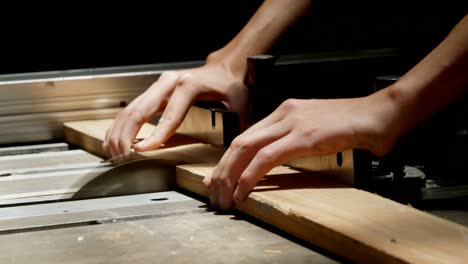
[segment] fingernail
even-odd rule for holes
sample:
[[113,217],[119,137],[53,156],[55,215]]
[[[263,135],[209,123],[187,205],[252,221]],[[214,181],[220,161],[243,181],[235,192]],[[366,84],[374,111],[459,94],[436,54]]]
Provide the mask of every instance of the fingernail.
[[147,143],[147,141],[145,140],[143,140],[134,145],[133,146],[134,150],[135,148],[137,149],[141,149],[145,147],[146,147]]
[[207,177],[206,177],[201,181],[206,185],[204,186],[209,187],[210,183],[210,179]]

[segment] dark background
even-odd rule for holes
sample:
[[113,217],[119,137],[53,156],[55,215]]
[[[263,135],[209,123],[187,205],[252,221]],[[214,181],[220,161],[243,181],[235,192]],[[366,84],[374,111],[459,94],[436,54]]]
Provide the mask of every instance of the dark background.
[[[64,3],[18,3],[13,6],[3,6],[0,18],[1,25],[0,52],[0,73],[10,73],[73,69],[183,61],[204,59],[208,53],[223,46],[238,32],[256,10],[261,1],[236,0],[238,1],[183,1],[121,2],[117,1],[105,3],[68,2]],[[315,6],[308,16],[290,30],[275,48],[275,52],[284,54],[295,53],[384,48],[399,48],[410,56],[421,58],[440,41],[466,12],[466,1],[421,1],[415,4],[414,1],[375,1],[371,3],[364,1],[335,1],[316,1]],[[413,3],[411,7],[407,2]]]

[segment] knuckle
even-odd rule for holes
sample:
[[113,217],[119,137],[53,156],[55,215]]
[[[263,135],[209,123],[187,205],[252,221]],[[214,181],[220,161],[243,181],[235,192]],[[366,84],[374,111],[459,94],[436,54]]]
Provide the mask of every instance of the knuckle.
[[318,139],[314,139],[316,140],[312,140],[307,146],[309,151],[315,153],[327,153],[328,151],[328,147],[326,143]]
[[287,100],[283,102],[280,106],[281,109],[285,111],[292,111],[296,109],[298,104],[298,100],[296,99],[287,99]]
[[[188,72],[183,74],[178,78],[177,86],[179,87],[183,87],[186,86],[187,83],[189,83],[193,82],[194,78],[193,79],[193,74],[192,74]],[[187,87],[189,87],[188,85]]]
[[173,80],[177,79],[177,72],[175,71],[166,71],[162,73],[160,77],[161,80]]
[[114,126],[126,119],[127,119],[129,112],[128,108],[124,108],[123,110],[118,113],[113,124],[113,126]]
[[158,123],[158,125],[166,125],[173,124],[179,126],[182,122],[183,121],[179,118],[178,117],[176,113],[171,111],[166,111],[161,117]]
[[304,138],[308,139],[312,138],[316,138],[319,132],[320,131],[316,128],[307,128],[300,126],[299,126],[295,128],[298,138]]
[[135,110],[133,111],[129,111],[131,112],[126,113],[127,119],[131,122],[135,124],[142,124],[144,119],[144,115],[139,111]]
[[109,140],[109,144],[111,148],[116,149],[117,149],[119,144],[119,140],[117,138],[111,137]]
[[258,157],[262,163],[273,163],[275,160],[275,154],[268,150],[262,149],[257,154]]
[[117,122],[122,122],[120,121],[124,120],[128,119],[131,113],[131,110],[127,108],[124,108],[118,115],[116,119],[117,120],[119,121]]
[[218,186],[220,183],[220,178],[218,176],[214,176],[212,177],[210,182],[212,186]]
[[316,143],[312,145],[311,150],[312,150],[317,153],[321,153],[323,154],[328,152],[328,151],[325,145],[321,143]]
[[118,120],[122,118],[122,116],[126,115],[127,110],[128,112],[127,108],[125,108],[119,112],[118,113],[115,119],[116,120]]
[[249,185],[249,177],[245,176],[244,176],[240,178],[237,183],[238,185],[239,186],[243,188],[248,187]]
[[244,137],[237,137],[233,140],[232,144],[233,148],[239,150],[243,150],[251,148],[252,146],[251,142]]
[[234,188],[234,184],[230,178],[226,177],[225,177],[220,180],[220,185],[226,189],[228,190],[232,190]]

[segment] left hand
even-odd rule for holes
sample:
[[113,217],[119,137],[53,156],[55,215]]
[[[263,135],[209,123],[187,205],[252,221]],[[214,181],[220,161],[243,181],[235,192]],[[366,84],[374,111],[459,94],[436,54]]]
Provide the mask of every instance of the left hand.
[[195,100],[215,100],[220,101],[231,111],[239,113],[241,129],[245,129],[247,123],[248,103],[248,96],[247,89],[243,83],[244,75],[234,75],[227,63],[223,63],[220,59],[209,57],[206,64],[197,68],[175,71],[164,72],[159,79],[147,90],[133,101],[123,110],[117,116],[112,125],[107,131],[103,144],[103,148],[108,150],[113,157],[126,156],[130,153],[133,141],[143,124],[147,122],[157,114],[164,110],[153,135],[138,143],[133,146],[134,150],[138,152],[156,149],[171,137],[182,122],[190,107]]
[[[391,118],[382,117],[381,113],[389,113],[381,110],[389,109],[384,102],[379,102],[378,97],[374,99],[370,97],[347,99],[317,100],[300,100],[290,99],[286,101],[270,115],[247,130],[235,139],[222,158],[210,177],[206,177],[203,181],[210,191],[210,201],[212,206],[225,210],[244,200],[259,180],[273,168],[292,160],[308,156],[327,155],[357,147],[367,148],[377,154],[383,154],[389,150],[393,142],[389,137],[382,141],[379,137],[389,131],[385,126]],[[379,141],[386,144],[373,144]]]

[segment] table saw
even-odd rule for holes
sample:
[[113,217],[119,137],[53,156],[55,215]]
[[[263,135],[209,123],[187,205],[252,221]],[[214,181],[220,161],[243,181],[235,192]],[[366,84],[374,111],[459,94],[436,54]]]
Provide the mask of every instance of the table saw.
[[62,123],[67,121],[111,118],[135,97],[151,85],[163,70],[194,67],[202,62],[172,64],[26,74],[3,76],[1,82],[1,125],[0,172],[1,189],[0,198],[0,237],[2,246],[0,263],[49,263],[156,262],[184,263],[193,261],[210,263],[219,262],[295,262],[306,263],[314,259],[321,263],[333,263],[334,261],[315,251],[311,247],[284,233],[238,212],[221,214],[210,210],[203,199],[180,189],[151,192],[139,189],[126,195],[94,198],[78,199],[74,195],[83,184],[111,168],[100,162],[104,159],[63,141]]
[[[170,144],[163,152],[137,158],[120,168],[103,161],[109,157],[100,147],[99,141],[93,141],[93,137],[99,138],[113,117],[134,98],[148,88],[163,71],[188,68],[201,65],[202,61],[164,64],[10,75],[0,76],[0,181],[0,238],[2,245],[0,263],[42,263],[163,262],[168,261],[178,263],[192,262],[221,263],[227,262],[332,263],[350,260],[372,262],[372,256],[379,261],[385,254],[364,254],[360,258],[341,250],[333,251],[327,243],[314,243],[321,238],[314,238],[318,233],[307,225],[305,230],[297,230],[289,225],[282,225],[260,213],[272,211],[269,203],[263,204],[261,189],[252,208],[249,204],[223,214],[209,209],[202,187],[188,187],[187,177],[179,178],[179,173],[187,175],[196,171],[183,165],[195,163],[210,164],[216,163],[223,151],[236,134],[235,115],[217,107],[203,105],[192,108],[174,140],[178,142],[186,140],[200,142],[203,146],[190,146],[190,150],[177,145],[185,156],[172,153]],[[363,172],[357,172],[357,155],[351,152],[325,158],[327,169],[339,168],[348,175],[351,166],[354,179]],[[316,57],[287,57],[277,62],[278,67],[288,68],[317,63],[330,63],[337,60],[323,55]],[[468,224],[468,213],[458,210],[434,210],[433,213],[461,224],[449,227],[456,229]],[[392,59],[394,55],[393,50],[379,53],[369,52],[354,54],[343,61]],[[341,185],[314,184],[309,176],[300,189],[321,187],[317,191],[332,191],[336,188],[347,189]],[[265,70],[261,61],[252,72],[255,89],[269,83],[261,80]],[[343,232],[348,240],[343,245],[361,244],[360,235]],[[254,106],[258,119],[272,106]],[[300,162],[292,165],[303,169],[318,168],[316,163],[305,165]],[[118,179],[102,176],[119,169]],[[413,262],[394,254],[390,247],[388,254],[404,262]],[[85,130],[90,124],[99,131],[99,136]],[[285,170],[277,175],[292,174],[303,172]],[[359,191],[358,197],[367,199],[368,192]],[[295,214],[285,213],[282,219],[295,218]],[[152,130],[150,126],[141,130],[148,134]],[[396,244],[397,238],[390,238],[391,243]],[[429,217],[436,224],[439,218]],[[90,137],[78,137],[79,132]],[[270,183],[276,183],[272,174]],[[287,187],[294,191],[298,186]],[[344,159],[345,167],[338,159]],[[326,214],[321,214],[326,222]]]

